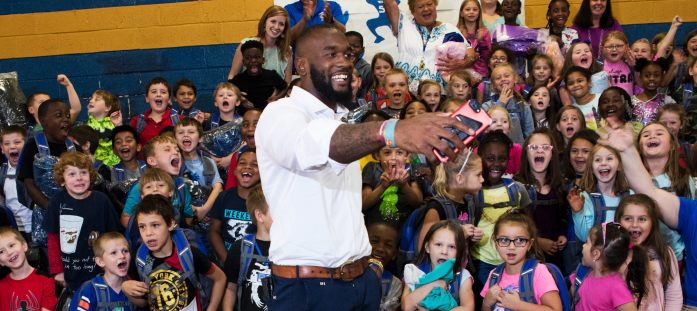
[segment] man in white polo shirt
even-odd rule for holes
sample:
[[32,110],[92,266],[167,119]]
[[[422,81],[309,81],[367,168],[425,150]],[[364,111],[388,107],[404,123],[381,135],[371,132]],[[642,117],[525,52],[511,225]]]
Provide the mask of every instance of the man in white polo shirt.
[[343,33],[328,24],[318,24],[305,29],[299,37],[296,48],[296,68],[301,77],[301,85],[293,89],[291,97],[268,105],[260,119],[255,134],[261,182],[274,222],[270,230],[271,240],[269,255],[272,262],[272,277],[264,282],[271,296],[266,302],[270,310],[378,310],[380,301],[380,275],[382,268],[379,262],[369,258],[371,250],[361,211],[361,174],[358,159],[386,145],[398,144],[400,148],[426,155],[437,162],[432,150],[435,146],[452,158],[456,157],[453,151],[441,138],[449,140],[461,150],[465,147],[457,136],[444,127],[453,127],[465,132],[473,133],[468,127],[454,119],[431,114],[400,121],[370,122],[357,125],[344,124],[339,120],[348,112],[342,105],[351,101],[351,84],[353,65],[349,57],[351,50]]

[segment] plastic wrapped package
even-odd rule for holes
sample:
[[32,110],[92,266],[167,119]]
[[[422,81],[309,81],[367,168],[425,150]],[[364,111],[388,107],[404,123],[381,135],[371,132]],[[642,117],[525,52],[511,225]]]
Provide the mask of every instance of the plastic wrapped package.
[[24,127],[27,125],[28,119],[27,121],[25,110],[26,98],[19,85],[16,72],[0,73],[0,128],[9,125],[18,125]]
[[129,193],[134,185],[140,180],[134,177],[133,179],[128,179],[118,182],[111,182],[109,189],[114,196],[125,204],[127,198]]
[[532,47],[538,49],[539,49],[541,45],[550,40],[548,32],[517,26],[513,26],[502,24],[498,24],[492,36],[492,43],[497,43],[513,51],[516,56],[526,56],[528,48]]
[[[38,181],[38,184],[36,185],[47,198],[51,198],[62,190],[54,180],[53,175],[53,168],[58,162],[58,158],[53,156],[47,156],[37,153],[34,157],[34,181]],[[41,246],[47,245],[47,236],[46,231],[43,227],[43,222],[45,213],[44,209],[39,207],[40,208],[35,208],[32,217],[32,232],[31,230],[32,239],[36,245]]]
[[[371,104],[366,103],[354,109],[349,112],[347,118],[344,120],[349,124],[360,124],[361,120],[365,114],[373,108]],[[363,101],[359,101],[360,104]]]
[[558,44],[555,40],[551,40],[541,46],[541,53],[547,55],[552,59],[554,66],[554,72],[552,73],[554,77],[559,77],[561,73],[565,59]]
[[[467,46],[463,43],[459,42],[450,41],[436,46],[436,59],[446,59],[450,56],[459,59],[463,59],[467,56],[468,52]],[[449,70],[438,69],[441,75],[445,81],[449,81],[450,76],[453,72]]]
[[204,133],[203,139],[200,145],[201,149],[207,152],[214,157],[221,158],[229,155],[240,147],[244,141],[241,133],[242,123],[242,118],[238,118],[222,126]]

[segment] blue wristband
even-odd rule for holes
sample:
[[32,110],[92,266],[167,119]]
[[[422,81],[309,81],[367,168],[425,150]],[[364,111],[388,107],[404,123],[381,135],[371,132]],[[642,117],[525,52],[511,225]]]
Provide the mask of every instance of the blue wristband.
[[396,148],[397,146],[395,143],[395,139],[394,137],[396,124],[398,120],[387,120],[384,129],[384,133],[383,135],[386,146],[390,148]]

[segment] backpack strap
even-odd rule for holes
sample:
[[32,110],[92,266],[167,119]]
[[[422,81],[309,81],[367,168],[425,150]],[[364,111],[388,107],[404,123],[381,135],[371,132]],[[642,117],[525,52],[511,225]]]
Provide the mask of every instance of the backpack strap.
[[181,228],[183,224],[186,224],[185,218],[183,214],[185,207],[186,188],[186,184],[181,177],[175,177],[174,179],[176,190],[178,197],[178,203],[175,209],[175,217],[178,217],[177,221],[180,225]]
[[118,163],[111,167],[111,178],[112,182],[117,183],[115,182],[120,182],[126,179],[125,174],[125,168],[124,170],[122,163]]
[[691,150],[691,146],[689,142],[681,140],[680,142],[680,146],[682,150],[682,154],[679,155],[680,158],[685,160],[688,161]]
[[384,269],[381,279],[381,297],[386,298],[389,293],[389,292],[391,285],[392,279],[392,275],[389,271],[385,270]]
[[148,255],[149,250],[144,243],[138,247],[136,261],[136,267],[139,275],[142,281],[148,286],[150,285],[150,275],[152,271],[153,267],[154,259]]
[[693,95],[693,83],[691,82],[685,84],[683,92],[683,106],[687,111],[688,106],[690,103],[692,99],[697,99],[697,96]]
[[579,291],[586,277],[591,273],[592,269],[582,265],[581,263],[577,268],[574,273],[575,274],[573,282],[574,289],[573,292],[573,297],[571,305],[574,306],[579,302],[580,298]]
[[140,114],[137,118],[136,126],[136,130],[139,135],[142,133],[146,126],[147,125],[145,119],[144,114]]
[[128,300],[124,301],[112,301],[112,300],[108,286],[103,278],[102,273],[88,282],[92,285],[97,297],[97,311],[110,310],[115,310],[116,308],[120,308],[129,307],[133,310],[135,310],[136,306]]
[[203,174],[205,181],[206,184],[203,186],[209,187],[213,187],[213,181],[215,178],[217,172],[217,168],[211,159],[203,156],[200,150],[197,150],[198,155],[202,162],[203,166]]
[[177,229],[172,236],[172,238],[177,250],[177,255],[181,266],[184,273],[181,278],[189,278],[194,285],[200,290],[200,294],[203,295],[204,293],[200,287],[200,283],[198,277],[195,272],[194,262],[193,256],[189,242],[186,237],[182,232],[181,229]]
[[95,159],[94,164],[94,169],[97,170],[102,166],[104,165],[102,161]]
[[220,118],[220,114],[221,113],[217,112],[213,114],[210,119],[211,121],[211,130],[216,129],[219,127]]
[[200,113],[200,110],[196,108],[193,108],[192,106],[190,113],[189,112],[189,117],[193,118],[197,116],[198,113]]
[[606,216],[608,210],[611,210],[606,205],[603,196],[603,194],[599,192],[590,193],[591,200],[594,208],[594,226],[602,224]]
[[604,65],[604,61],[602,57],[598,58],[596,60],[600,65],[602,68]]
[[490,288],[495,285],[499,284],[500,281],[502,276],[503,270],[505,267],[505,263],[499,265],[495,268],[491,274],[489,281],[489,288]]
[[170,118],[171,124],[172,126],[176,125],[179,121],[180,120],[179,115],[178,113],[174,112],[170,112]]
[[[247,234],[243,239],[241,245],[240,270],[237,282],[238,288],[242,288],[244,281],[245,281],[250,268],[250,264],[252,259],[256,259],[256,262],[268,262],[268,256],[262,256],[261,251],[258,247],[256,240],[256,234]],[[242,310],[241,300],[242,290],[237,290],[237,300],[238,310]],[[254,249],[257,249],[258,254],[254,254]]]
[[526,259],[526,260],[520,274],[519,287],[520,291],[519,294],[522,301],[530,303],[537,304],[537,301],[534,294],[534,287],[533,281],[536,268],[539,262],[538,260],[530,259]]
[[483,78],[482,82],[483,84],[483,101],[484,103],[490,100],[492,97],[491,83],[489,78]]
[[530,92],[532,87],[530,85],[526,84],[525,84],[522,89],[523,96],[527,98],[528,95],[529,97]]
[[488,207],[498,208],[513,207],[519,206],[519,194],[517,186],[515,182],[511,179],[507,178],[503,178],[504,183],[509,197],[509,201],[496,203],[494,204],[484,202],[483,189],[479,191],[475,201],[475,208],[482,209]]

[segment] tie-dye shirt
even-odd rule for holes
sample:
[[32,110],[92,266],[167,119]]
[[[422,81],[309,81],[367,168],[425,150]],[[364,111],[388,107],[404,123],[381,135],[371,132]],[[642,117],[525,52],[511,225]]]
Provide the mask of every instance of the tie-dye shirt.
[[573,106],[578,107],[582,111],[587,128],[596,131],[598,127],[596,116],[596,113],[598,113],[598,103],[600,96],[595,94],[595,98],[588,103],[584,105],[579,105],[576,103],[573,104]]

